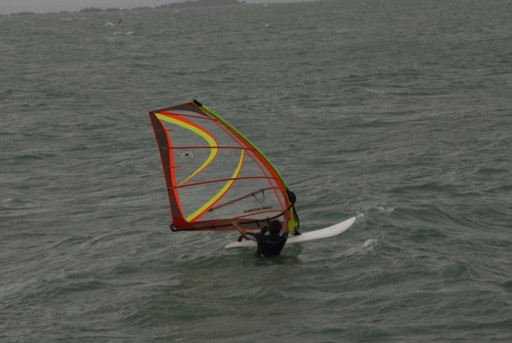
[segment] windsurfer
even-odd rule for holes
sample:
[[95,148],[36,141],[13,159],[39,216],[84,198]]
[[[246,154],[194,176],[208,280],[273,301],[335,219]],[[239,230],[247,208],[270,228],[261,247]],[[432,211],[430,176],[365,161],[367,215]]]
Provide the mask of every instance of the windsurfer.
[[[232,223],[240,233],[243,238],[255,241],[257,242],[257,248],[255,252],[255,256],[260,257],[271,257],[278,256],[281,252],[288,238],[288,224],[283,224],[278,220],[274,220],[270,221],[268,227],[258,233],[248,232],[240,226],[240,221],[237,220]],[[280,234],[281,230],[284,233]]]

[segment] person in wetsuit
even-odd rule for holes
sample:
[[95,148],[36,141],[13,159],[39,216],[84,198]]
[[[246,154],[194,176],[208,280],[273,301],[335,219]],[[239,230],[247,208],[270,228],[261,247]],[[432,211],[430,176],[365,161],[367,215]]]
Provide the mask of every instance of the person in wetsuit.
[[[273,220],[269,222],[269,226],[260,232],[256,233],[248,232],[244,229],[240,227],[240,223],[237,219],[233,224],[241,234],[241,237],[251,240],[257,241],[257,248],[255,252],[255,256],[260,257],[271,257],[278,256],[281,252],[288,238],[288,227],[286,223],[283,226],[279,220]],[[284,233],[280,234],[282,225]]]

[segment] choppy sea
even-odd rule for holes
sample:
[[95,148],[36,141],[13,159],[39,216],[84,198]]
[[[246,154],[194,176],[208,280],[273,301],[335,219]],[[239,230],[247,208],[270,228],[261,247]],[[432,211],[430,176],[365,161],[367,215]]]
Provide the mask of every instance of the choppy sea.
[[[382,342],[512,342],[512,5],[511,1],[487,0],[344,0],[295,3],[101,13],[70,13],[0,17],[0,342],[291,342],[295,343]],[[278,259],[253,258],[250,249],[226,250],[222,247],[238,237],[233,233],[172,233],[164,179],[148,111],[195,99],[209,106],[250,138],[273,161],[297,196],[303,231],[315,230],[357,215],[355,226],[339,237],[286,247]]]

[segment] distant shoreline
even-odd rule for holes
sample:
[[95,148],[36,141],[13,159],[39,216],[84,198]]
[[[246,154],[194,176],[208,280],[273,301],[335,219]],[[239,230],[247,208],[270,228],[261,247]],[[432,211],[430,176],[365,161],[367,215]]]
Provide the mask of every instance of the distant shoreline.
[[0,16],[23,16],[49,14],[62,14],[93,13],[116,12],[123,12],[147,10],[162,10],[177,9],[199,7],[224,6],[235,5],[246,5],[246,2],[242,0],[188,0],[180,2],[165,4],[153,7],[147,6],[123,9],[117,8],[100,8],[94,7],[84,8],[77,11],[64,11],[40,12],[42,13],[26,11],[7,14],[0,14]]

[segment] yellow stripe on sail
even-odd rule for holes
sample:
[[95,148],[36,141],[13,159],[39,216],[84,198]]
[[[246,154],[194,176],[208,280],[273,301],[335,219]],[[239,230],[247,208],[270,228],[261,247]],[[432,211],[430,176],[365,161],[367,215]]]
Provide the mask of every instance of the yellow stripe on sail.
[[238,165],[233,174],[230,181],[227,182],[217,194],[216,194],[207,202],[200,208],[185,219],[189,222],[193,221],[218,200],[227,192],[234,182],[236,178],[239,174],[243,164],[245,152],[244,150],[241,150],[241,154],[240,159]]
[[181,182],[178,186],[180,186],[184,184],[195,176],[205,168],[215,158],[218,153],[217,143],[211,134],[206,131],[194,126],[180,120],[157,113],[156,112],[156,117],[161,120],[180,126],[193,132],[205,139],[211,148],[210,154],[204,163],[195,171],[189,176]]

